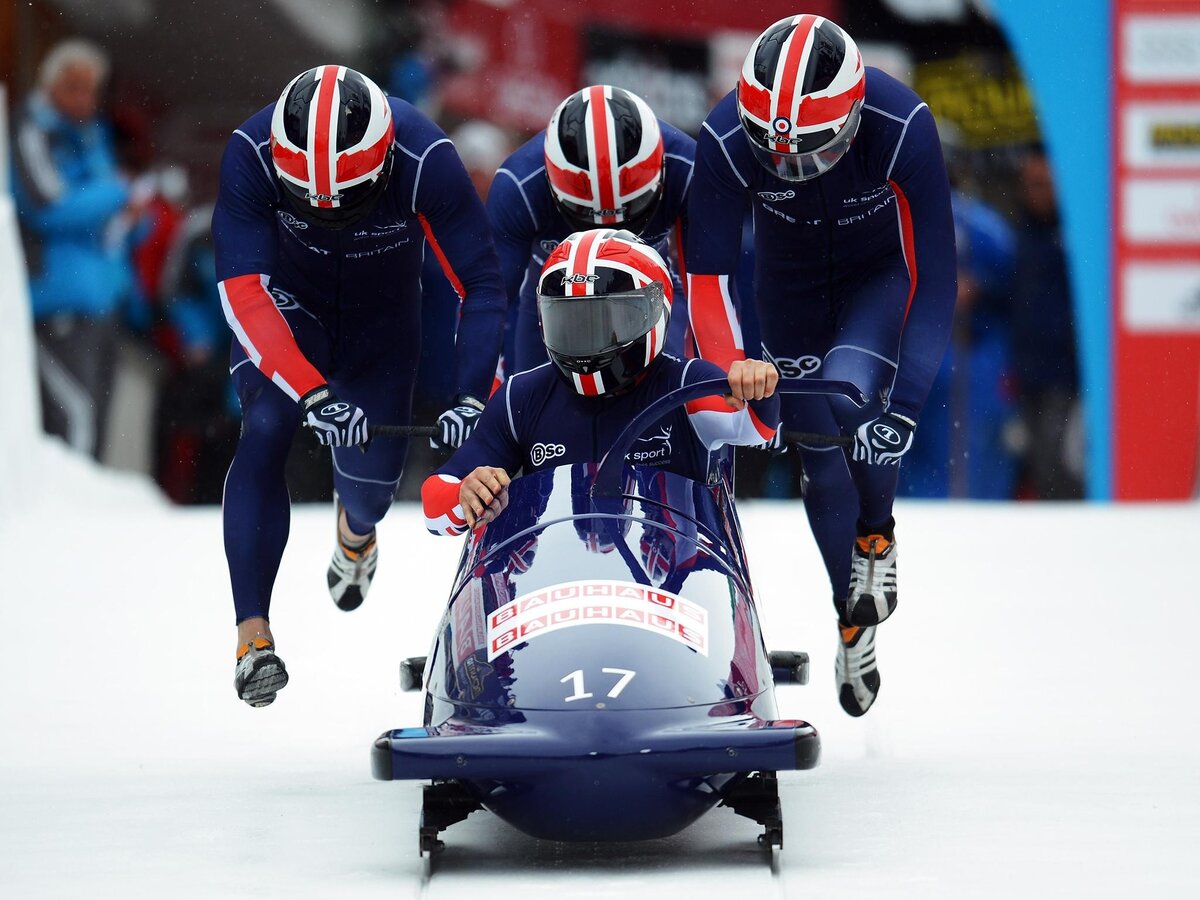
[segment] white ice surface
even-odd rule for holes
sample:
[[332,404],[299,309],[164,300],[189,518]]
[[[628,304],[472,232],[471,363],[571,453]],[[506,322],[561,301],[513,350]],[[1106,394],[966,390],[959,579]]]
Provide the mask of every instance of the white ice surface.
[[61,476],[55,498],[0,512],[0,898],[187,897],[583,897],[1200,897],[1200,745],[1193,646],[1200,622],[1200,589],[1192,556],[1200,506],[1053,506],[902,504],[898,509],[902,605],[878,637],[884,689],[866,718],[852,721],[838,707],[832,680],[835,633],[823,575],[798,506],[746,504],[741,511],[770,646],[811,652],[812,684],[779,690],[783,714],[812,721],[823,734],[823,759],[817,770],[781,775],[786,845],[773,872],[754,843],[757,825],[719,808],[674,838],[637,845],[563,845],[527,839],[482,811],[445,833],[448,848],[430,879],[415,852],[419,786],[371,780],[367,752],[382,730],[420,723],[420,696],[398,692],[397,660],[426,652],[461,545],[425,534],[416,508],[397,506],[380,528],[381,565],[366,606],[351,615],[335,610],[323,587],[334,522],[329,508],[297,508],[275,595],[272,624],[293,680],[273,707],[252,711],[232,693],[234,634],[218,512],[167,508],[143,486],[77,471],[47,450]]

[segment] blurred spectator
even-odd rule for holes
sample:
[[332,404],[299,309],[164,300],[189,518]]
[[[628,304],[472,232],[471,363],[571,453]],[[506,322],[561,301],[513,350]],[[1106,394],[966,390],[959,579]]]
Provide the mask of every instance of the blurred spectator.
[[513,150],[513,143],[505,131],[492,123],[478,119],[465,121],[449,135],[471,177],[473,183],[482,200],[486,200],[491,183],[497,170]]
[[172,372],[160,396],[156,415],[157,479],[171,500],[181,503],[220,503],[225,472],[236,447],[240,411],[227,373],[228,332],[219,301],[211,230],[212,204],[192,210],[181,223],[167,252],[161,282],[162,312],[171,333],[174,352]]
[[1015,235],[1005,219],[985,203],[956,191],[952,198],[958,257],[958,290],[951,340],[941,367],[932,386],[919,428],[919,437],[900,467],[900,494],[908,496],[1011,500],[1015,488],[1016,462],[1004,439],[1015,414],[1011,383],[1011,352],[1008,330],[1002,318],[1011,288],[1015,255]]
[[45,430],[64,436],[73,447],[99,458],[105,430],[116,346],[119,305],[130,292],[133,277],[126,241],[145,201],[142,191],[131,189],[117,171],[109,131],[98,114],[99,93],[109,68],[102,50],[85,41],[71,40],[57,45],[41,64],[38,89],[28,98],[15,131],[14,185],[31,274],[31,296],[36,327]]
[[1080,499],[1083,495],[1082,446],[1073,436],[1080,424],[1079,389],[1072,297],[1051,170],[1044,151],[1039,147],[1028,151],[1019,164],[1019,212],[1011,320],[1015,370],[1022,427],[1022,485],[1024,493],[1040,499]]

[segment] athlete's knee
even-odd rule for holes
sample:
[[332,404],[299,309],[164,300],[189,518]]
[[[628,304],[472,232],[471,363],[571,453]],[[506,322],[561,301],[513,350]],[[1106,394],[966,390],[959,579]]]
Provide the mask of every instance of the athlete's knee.
[[819,492],[830,490],[840,491],[852,486],[844,454],[840,447],[814,449],[804,448],[800,451],[806,490],[815,490]]
[[823,366],[823,376],[828,379],[848,382],[856,388],[865,402],[861,405],[845,397],[835,395],[830,399],[834,414],[843,430],[855,428],[864,422],[877,417],[884,411],[884,399],[895,377],[896,367],[894,362],[868,349],[851,345],[840,345],[832,348],[826,356]]
[[[348,519],[352,525],[357,524],[368,529],[384,518],[394,499],[395,487],[391,485],[384,485],[361,482],[343,483],[339,484],[339,498],[346,511]],[[353,528],[356,533],[365,533],[357,528]]]
[[243,413],[242,420],[242,435],[244,439],[247,435],[271,437],[280,436],[289,440],[301,423],[300,411],[297,404],[277,389],[271,387],[254,389],[244,392],[241,396]]

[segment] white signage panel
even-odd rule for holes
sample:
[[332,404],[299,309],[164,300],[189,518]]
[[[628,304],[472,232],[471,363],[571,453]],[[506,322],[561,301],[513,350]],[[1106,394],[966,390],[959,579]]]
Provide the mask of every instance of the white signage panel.
[[1122,319],[1126,329],[1132,332],[1200,333],[1200,262],[1178,263],[1137,262],[1125,264],[1122,279]]
[[1200,177],[1187,179],[1126,179],[1123,185],[1122,236],[1128,241],[1136,243],[1200,243]]
[[1195,167],[1200,174],[1200,103],[1162,103],[1130,102],[1125,105],[1122,117],[1122,136],[1123,164],[1130,168],[1159,169],[1173,169]]
[[1200,15],[1155,15],[1151,16],[1130,16],[1125,19],[1121,59],[1122,74],[1130,83],[1157,83],[1200,84]]

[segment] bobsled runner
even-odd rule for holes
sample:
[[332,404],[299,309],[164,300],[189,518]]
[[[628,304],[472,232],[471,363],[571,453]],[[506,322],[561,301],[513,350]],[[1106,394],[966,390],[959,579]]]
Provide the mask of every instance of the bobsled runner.
[[[760,845],[781,848],[783,831],[776,772],[811,768],[819,762],[820,738],[810,723],[778,717],[774,684],[807,681],[807,655],[765,650],[732,491],[732,454],[716,453],[706,484],[661,469],[627,464],[628,450],[675,404],[728,389],[724,381],[712,381],[680,389],[641,412],[601,463],[565,466],[513,479],[507,508],[495,521],[470,533],[430,654],[403,661],[400,678],[405,689],[424,691],[424,725],[387,731],[376,741],[371,756],[377,780],[425,780],[418,846],[422,855],[442,849],[439,832],[483,807],[530,836],[561,841],[633,841],[674,835],[718,804],[761,824]],[[849,384],[811,380],[804,392],[857,394]]]

